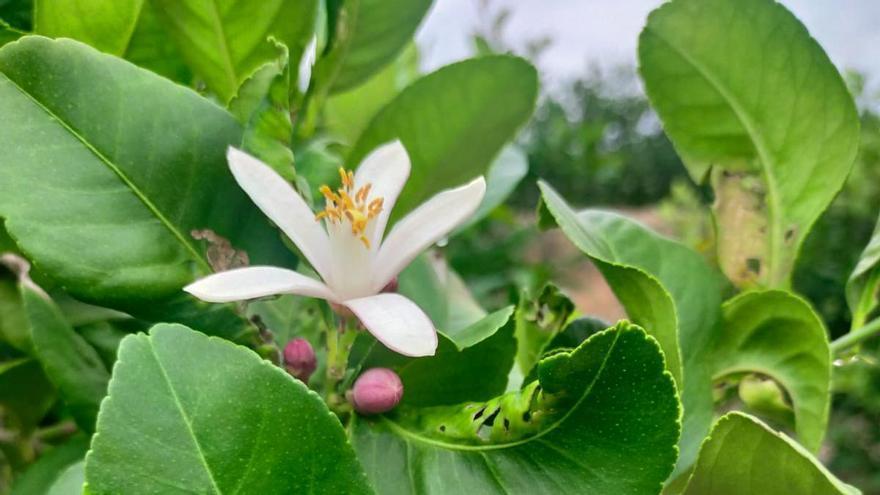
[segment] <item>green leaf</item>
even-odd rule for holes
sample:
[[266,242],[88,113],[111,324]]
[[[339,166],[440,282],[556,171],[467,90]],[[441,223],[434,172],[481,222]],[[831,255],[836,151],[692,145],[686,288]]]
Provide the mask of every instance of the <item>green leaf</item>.
[[468,327],[452,332],[438,332],[439,343],[435,356],[420,358],[409,358],[393,352],[381,345],[374,345],[369,355],[363,363],[363,368],[380,367],[389,367],[397,372],[403,382],[404,390],[401,406],[424,407],[455,404],[467,401],[479,401],[488,400],[504,392],[506,388],[508,374],[513,364],[516,347],[511,317],[514,307],[508,307],[490,314]]
[[118,346],[123,338],[130,333],[135,333],[139,331],[146,331],[148,327],[146,323],[141,321],[128,319],[129,320],[109,320],[92,323],[76,328],[78,334],[95,349],[108,369],[112,369],[117,357]]
[[544,221],[558,223],[568,238],[594,262],[633,321],[644,328],[659,341],[664,351],[667,367],[674,376],[683,381],[682,396],[684,412],[681,451],[676,473],[680,472],[695,460],[700,442],[709,430],[713,417],[712,380],[711,370],[705,364],[706,356],[711,350],[712,335],[721,319],[721,293],[725,282],[706,263],[699,254],[671,240],[662,237],[634,222],[613,213],[590,210],[576,214],[548,184],[539,183],[548,215],[544,215]]
[[0,147],[6,150],[0,159],[0,216],[5,217],[7,230],[27,256],[74,297],[149,319],[185,321],[232,337],[242,331],[242,324],[229,305],[202,305],[180,291],[183,285],[211,271],[202,246],[189,235],[193,229],[210,229],[247,252],[254,263],[288,265],[294,262],[277,233],[236,184],[225,164],[225,147],[240,142],[240,128],[228,113],[188,90],[119,59],[98,52],[78,42],[29,36],[0,49],[0,113],[17,117],[0,125]]
[[21,358],[0,363],[0,404],[4,411],[4,422],[13,429],[28,435],[39,423],[50,409],[55,399],[55,393],[54,389],[37,361],[29,358]]
[[7,22],[13,27],[20,30],[25,31],[31,30],[33,25],[33,0],[0,0],[0,18]]
[[22,36],[26,34],[26,33],[14,28],[5,22],[0,18],[0,47],[8,43],[16,40]]
[[54,38],[72,38],[90,45],[101,51],[121,57],[126,51],[136,25],[145,0],[35,0],[34,11],[34,33]]
[[697,464],[684,493],[696,495],[701,494],[755,494],[794,493],[808,495],[851,495],[860,493],[857,489],[838,480],[809,453],[785,435],[772,430],[755,418],[742,413],[732,412],[720,418],[713,427],[711,434],[701,448]]
[[240,489],[261,494],[314,492],[319,493],[369,493],[366,481],[337,418],[326,407],[321,399],[299,382],[244,347],[198,333],[179,325],[160,324],[153,327],[149,335],[139,334],[127,337],[121,344],[107,399],[103,402],[98,420],[98,429],[86,459],[87,490],[92,495],[123,493],[133,495],[161,492],[169,494],[200,493],[210,494],[233,493]]
[[436,327],[452,332],[465,328],[486,316],[486,312],[476,301],[458,274],[447,265],[437,252],[430,252],[418,256],[398,277],[398,292],[413,300],[430,318]]
[[193,75],[175,44],[170,38],[159,17],[154,3],[148,0],[143,3],[137,25],[128,45],[124,58],[139,66],[147,69],[174,81],[189,85],[193,82]]
[[277,58],[264,64],[242,83],[236,95],[229,103],[229,109],[245,127],[241,148],[268,164],[285,178],[292,181],[295,177],[294,164],[294,156],[289,145],[293,130],[290,114],[290,107],[288,95],[290,86],[288,60],[288,51],[286,46],[274,39],[269,40],[277,51]]
[[21,475],[15,482],[12,489],[11,495],[44,495],[67,468],[83,459],[89,445],[89,439],[84,436],[78,436],[59,446],[53,448],[44,454]]
[[10,278],[4,276],[3,269],[0,267],[0,340],[25,353],[29,353],[32,348],[32,344],[27,320],[22,307],[21,297],[17,283]]
[[717,228],[719,261],[726,275],[738,286],[787,287],[799,248],[814,222],[841,188],[856,157],[859,137],[859,121],[854,102],[832,62],[803,26],[787,9],[773,0],[675,0],[652,12],[639,40],[640,71],[649,97],[692,177],[699,182],[711,177],[716,198],[714,210]]
[[459,227],[455,232],[461,232],[489,215],[494,209],[503,204],[506,199],[511,195],[528,172],[529,167],[526,153],[520,148],[514,145],[509,145],[504,147],[489,167],[486,178],[487,186],[485,195],[479,207],[466,223]]
[[80,460],[65,469],[51,487],[46,495],[78,495],[83,493],[83,487],[85,479],[84,466],[84,461]]
[[432,0],[344,0],[336,13],[330,49],[315,65],[314,78],[324,91],[337,92],[352,88],[365,81],[397,56],[411,40],[419,24],[432,4]]
[[354,419],[353,442],[369,478],[378,494],[433,493],[529,494],[538,493],[658,493],[675,462],[680,413],[674,383],[665,368],[658,344],[640,329],[624,322],[592,337],[574,351],[558,353],[541,361],[538,380],[522,391],[513,392],[487,402],[422,409],[399,409],[390,416]]
[[352,150],[347,162],[358,163],[373,149],[382,144],[399,138],[407,149],[412,163],[412,170],[408,181],[396,204],[393,215],[396,219],[438,191],[459,185],[486,172],[494,157],[531,115],[537,96],[538,82],[535,68],[522,59],[510,56],[491,56],[462,61],[442,68],[417,80],[403,91],[375,116]]
[[410,43],[393,62],[389,64],[361,84],[344,92],[338,93],[327,99],[322,108],[322,125],[331,133],[350,145],[354,144],[358,137],[367,126],[376,113],[419,76],[419,53],[415,43]]
[[269,36],[274,37],[287,46],[290,54],[290,64],[296,68],[305,49],[314,34],[317,12],[317,0],[270,0],[258,3],[242,0],[199,0],[184,2],[173,0],[151,0],[169,33],[192,68],[218,96],[224,104],[231,99],[242,82],[264,63],[277,57],[275,47],[265,42]]
[[852,313],[852,330],[862,327],[875,312],[880,304],[878,300],[878,289],[880,289],[880,218],[868,244],[863,251],[857,264],[849,278],[846,285],[846,294],[847,302]]
[[744,372],[757,372],[772,378],[786,390],[793,406],[796,431],[802,444],[813,452],[819,449],[827,426],[830,403],[831,357],[826,330],[821,320],[804,300],[793,294],[781,291],[745,292],[726,302],[723,307],[724,322],[715,336],[712,364],[713,374],[716,378]]
[[517,343],[517,355],[516,360],[522,374],[529,373],[541,358],[551,340],[564,328],[575,309],[573,302],[555,286],[548,284],[542,288],[540,293],[533,298],[523,292],[518,303],[515,316],[515,328]]
[[55,385],[78,425],[86,431],[93,431],[101,400],[105,397],[110,374],[96,350],[68,325],[56,305],[44,295],[29,287],[22,287],[22,299],[30,326],[34,349],[34,354],[44,369],[49,380]]

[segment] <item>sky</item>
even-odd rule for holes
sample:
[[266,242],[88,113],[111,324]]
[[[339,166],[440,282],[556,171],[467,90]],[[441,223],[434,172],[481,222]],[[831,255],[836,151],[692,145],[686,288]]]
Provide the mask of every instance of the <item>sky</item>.
[[[581,75],[592,65],[607,69],[622,65],[635,66],[637,39],[649,12],[661,4],[663,0],[489,0],[491,13],[505,7],[512,11],[505,34],[508,41],[518,50],[528,41],[547,36],[554,41],[537,62],[546,84]],[[854,69],[867,73],[875,85],[880,77],[880,0],[781,0],[807,27],[837,65],[843,69]],[[472,50],[470,36],[486,20],[481,20],[479,4],[482,0],[437,0],[417,34],[417,41],[421,49],[423,69],[430,70],[469,56]]]

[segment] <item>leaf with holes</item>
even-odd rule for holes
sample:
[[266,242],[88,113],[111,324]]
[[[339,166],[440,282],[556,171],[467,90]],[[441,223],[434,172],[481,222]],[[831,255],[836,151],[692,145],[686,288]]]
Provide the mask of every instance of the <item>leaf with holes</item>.
[[348,163],[357,163],[372,150],[382,144],[399,138],[406,148],[412,162],[411,174],[396,204],[393,215],[396,219],[438,191],[458,185],[476,176],[485,174],[493,159],[531,115],[537,98],[538,82],[536,70],[526,61],[516,57],[499,55],[470,59],[444,67],[415,81],[397,96],[374,117],[355,145],[348,159]]
[[796,295],[782,291],[745,292],[726,302],[723,307],[723,322],[715,336],[711,364],[713,375],[716,379],[740,373],[757,372],[770,377],[784,388],[790,398],[795,418],[795,428],[801,443],[812,451],[817,451],[821,445],[827,425],[830,405],[831,357],[825,326],[808,303]]
[[296,67],[314,33],[318,6],[317,0],[268,0],[256,3],[242,0],[200,0],[184,2],[173,0],[151,0],[168,32],[191,67],[219,97],[222,102],[228,102],[235,94],[240,84],[265,62],[276,58],[276,49],[265,41],[271,36],[288,46],[290,65]]
[[508,375],[513,364],[517,343],[514,337],[514,326],[511,317],[514,308],[508,307],[490,314],[465,328],[447,332],[438,332],[439,342],[435,355],[421,358],[409,358],[393,352],[381,345],[373,345],[368,356],[363,361],[362,368],[387,367],[396,371],[403,382],[405,392],[400,405],[422,407],[456,404],[467,401],[487,400],[504,392],[506,388]]
[[684,495],[717,494],[765,494],[782,493],[824,495],[858,495],[859,490],[840,481],[799,445],[783,434],[777,433],[758,420],[745,414],[734,412],[726,415],[718,420],[700,451],[699,458],[685,490]]
[[710,352],[712,335],[721,319],[721,295],[725,282],[706,263],[699,254],[673,241],[662,237],[633,221],[614,213],[592,210],[576,213],[547,183],[540,183],[543,205],[540,209],[544,226],[558,224],[567,237],[595,263],[633,321],[642,326],[659,341],[666,357],[667,367],[674,376],[683,381],[682,397],[684,412],[681,451],[677,473],[690,465],[696,457],[700,442],[709,430],[713,417],[712,382],[711,370],[705,365],[706,355]]
[[526,293],[521,294],[515,313],[515,327],[517,342],[517,364],[522,374],[529,373],[541,358],[551,340],[564,328],[575,309],[573,302],[554,285],[549,284],[544,286],[538,294],[533,297]]
[[543,358],[539,366],[539,379],[525,388],[485,402],[423,409],[400,409],[386,416],[355,419],[352,428],[353,444],[372,484],[378,494],[439,493],[531,494],[536,493],[658,493],[676,461],[680,411],[674,383],[665,368],[659,345],[639,328],[625,322],[591,337],[577,349]]
[[652,12],[638,42],[640,70],[649,98],[693,178],[699,182],[711,178],[716,199],[714,207],[719,261],[726,275],[739,286],[787,287],[799,248],[814,222],[841,188],[853,164],[858,149],[859,121],[854,102],[835,66],[803,26],[785,7],[773,0],[674,0]]
[[75,297],[135,314],[146,319],[184,321],[231,337],[241,332],[244,324],[228,305],[202,305],[180,291],[182,286],[210,270],[204,247],[196,243],[189,232],[208,228],[247,252],[253,262],[282,265],[295,261],[263,216],[237,186],[227,168],[224,155],[226,146],[240,142],[241,130],[231,115],[193,92],[146,71],[74,41],[29,36],[0,49],[0,114],[17,116],[0,125],[0,211],[8,231],[28,258]]
[[320,398],[298,381],[246,348],[175,325],[159,324],[147,334],[130,335],[122,342],[106,400],[102,404],[96,432],[86,459],[86,480],[89,494],[96,495],[124,493],[128,495],[155,493],[158,487],[166,494],[202,493],[211,494],[234,493],[240,489],[263,494],[312,492],[325,493],[371,493],[338,419],[326,407]]

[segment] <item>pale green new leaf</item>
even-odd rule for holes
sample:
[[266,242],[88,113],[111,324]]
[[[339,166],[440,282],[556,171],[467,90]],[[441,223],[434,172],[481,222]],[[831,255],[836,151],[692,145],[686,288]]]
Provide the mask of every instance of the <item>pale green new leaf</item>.
[[538,81],[535,69],[525,60],[510,56],[490,56],[462,61],[442,68],[417,80],[398,95],[376,115],[358,140],[348,159],[348,163],[358,163],[371,151],[382,144],[400,138],[413,162],[410,177],[395,206],[393,218],[398,218],[438,191],[459,185],[479,175],[485,174],[493,159],[531,115],[537,98]]
[[84,461],[81,460],[67,467],[49,489],[46,495],[78,495],[83,493],[83,487],[85,479],[84,466]]
[[297,67],[305,49],[314,34],[317,12],[317,0],[267,0],[256,2],[245,0],[194,0],[183,2],[176,0],[151,0],[169,33],[192,68],[218,96],[223,103],[228,102],[233,96],[241,83],[265,62],[276,58],[276,49],[265,41],[273,36],[288,47],[292,66]]
[[317,493],[371,493],[338,419],[328,410],[322,400],[301,383],[246,348],[175,325],[160,324],[148,334],[131,335],[122,342],[106,400],[102,404],[97,431],[86,459],[87,488],[90,495],[119,494],[182,494],[199,493],[219,495],[241,491],[260,494]]
[[819,449],[826,430],[830,405],[831,357],[826,330],[821,320],[807,303],[796,295],[782,291],[773,290],[758,292],[745,292],[723,304],[723,323],[715,334],[711,364],[715,378],[746,372],[757,372],[772,378],[786,390],[791,400],[795,418],[795,429],[801,443],[813,452]]
[[71,38],[88,44],[102,51],[118,56],[124,55],[137,24],[143,4],[149,0],[35,0],[34,9],[34,33],[54,38]]
[[701,448],[698,461],[685,491],[686,495],[714,494],[719,495],[780,494],[786,493],[804,495],[858,495],[859,490],[840,481],[798,444],[783,434],[775,432],[758,420],[746,414],[734,412],[721,417],[715,424],[710,435]]
[[775,0],[673,0],[652,12],[639,40],[640,71],[649,97],[692,177],[699,182],[711,176],[716,200],[714,208],[718,238],[719,261],[726,275],[739,286],[787,287],[799,248],[815,221],[841,188],[857,154],[860,124],[854,102],[834,65],[796,17]]
[[241,130],[230,114],[193,92],[156,75],[74,41],[29,36],[0,48],[0,114],[17,116],[0,125],[0,210],[7,229],[29,259],[76,298],[140,315],[144,319],[185,321],[233,337],[244,327],[228,305],[201,305],[179,291],[183,285],[211,271],[202,245],[191,238],[191,230],[208,229],[229,240],[234,248],[246,250],[252,262],[284,266],[294,261],[278,235],[229,174],[224,154],[227,146],[240,142]]

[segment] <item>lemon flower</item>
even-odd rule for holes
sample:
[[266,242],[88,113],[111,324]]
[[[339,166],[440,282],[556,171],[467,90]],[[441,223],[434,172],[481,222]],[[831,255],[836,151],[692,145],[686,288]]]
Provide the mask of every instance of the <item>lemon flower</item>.
[[364,160],[355,173],[340,169],[342,186],[335,192],[325,185],[320,188],[325,200],[325,209],[315,214],[290,184],[264,163],[240,150],[230,147],[227,156],[230,168],[238,183],[260,209],[289,237],[320,276],[321,281],[288,269],[269,266],[253,266],[212,274],[189,285],[183,289],[206,302],[227,302],[245,300],[280,294],[295,294],[324,299],[351,312],[369,332],[387,347],[403,355],[414,356],[434,355],[437,345],[436,329],[427,315],[411,300],[399,294],[381,292],[418,254],[441,239],[471,216],[482,201],[487,186],[482,176],[462,186],[440,192],[397,222],[383,238],[392,208],[410,174],[410,161],[405,149],[398,141],[377,148]]

